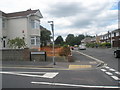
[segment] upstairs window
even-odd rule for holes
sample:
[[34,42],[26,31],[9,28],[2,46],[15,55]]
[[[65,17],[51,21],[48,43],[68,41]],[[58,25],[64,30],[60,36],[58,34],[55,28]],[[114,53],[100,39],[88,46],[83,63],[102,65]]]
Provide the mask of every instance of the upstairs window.
[[37,20],[31,20],[31,25],[32,29],[39,29],[40,26],[40,22]]
[[2,27],[5,28],[6,27],[6,23],[4,18],[2,21]]

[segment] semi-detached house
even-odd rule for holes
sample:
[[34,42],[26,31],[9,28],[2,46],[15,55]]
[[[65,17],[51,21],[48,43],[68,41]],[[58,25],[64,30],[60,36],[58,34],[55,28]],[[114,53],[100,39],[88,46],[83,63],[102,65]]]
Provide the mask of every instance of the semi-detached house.
[[10,13],[5,13],[1,11],[0,12],[0,48],[8,48],[7,41],[8,43],[8,39],[13,39],[17,37],[22,38],[24,39],[27,46],[28,47],[30,48],[35,47],[39,47],[40,45],[40,19],[44,17],[42,15],[40,11],[41,10],[34,10],[28,9],[30,10],[25,11]]

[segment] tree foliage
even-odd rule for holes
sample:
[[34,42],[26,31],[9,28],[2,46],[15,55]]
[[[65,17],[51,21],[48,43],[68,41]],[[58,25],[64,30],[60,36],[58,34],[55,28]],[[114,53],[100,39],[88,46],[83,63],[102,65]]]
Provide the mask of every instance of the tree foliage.
[[44,29],[41,25],[41,44],[42,46],[46,46],[47,44],[47,42],[49,42],[51,38],[51,36],[50,38],[51,32],[45,28]]
[[9,47],[12,48],[16,49],[19,48],[20,49],[21,48],[25,48],[26,45],[24,39],[22,39],[18,37],[14,38],[16,39],[12,39],[10,40],[9,38],[8,43]]
[[66,38],[66,43],[69,45],[74,45],[75,39],[74,34],[69,34]]
[[64,42],[63,38],[61,37],[63,36],[58,36],[55,41],[55,44],[58,45],[62,45]]
[[75,45],[79,45],[81,42],[81,40],[85,38],[85,36],[81,34],[82,35],[74,36],[74,34],[68,34],[68,36],[66,38],[66,44],[73,46]]

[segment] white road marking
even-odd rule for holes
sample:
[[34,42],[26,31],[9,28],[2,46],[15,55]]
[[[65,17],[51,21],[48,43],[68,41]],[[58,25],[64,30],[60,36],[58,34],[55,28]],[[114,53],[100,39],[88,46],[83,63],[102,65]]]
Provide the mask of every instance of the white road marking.
[[111,67],[105,66],[106,69],[109,69]]
[[[12,74],[12,75],[28,76],[28,77],[42,77],[42,78],[54,78],[57,74],[60,74],[58,72],[0,72],[0,73],[2,73],[2,74]],[[43,74],[43,75],[33,75],[33,74]],[[27,74],[27,73],[31,73],[31,74]],[[26,73],[26,74],[25,73]],[[32,75],[31,75],[32,74]]]
[[75,51],[81,54],[90,58],[97,61],[98,62],[105,63],[103,61],[93,57],[83,53],[78,51]]
[[115,71],[115,69],[111,69],[113,68],[109,69],[111,71]]
[[119,75],[120,75],[120,72],[114,72]]
[[100,70],[104,72],[108,70],[102,69]]
[[120,80],[117,76],[110,76],[115,80]]
[[113,75],[113,74],[109,72],[104,72],[108,75]]
[[44,82],[30,82],[33,84],[40,84],[49,85],[53,85],[64,86],[77,87],[81,87],[94,88],[120,88],[119,86],[97,86],[85,85],[81,85],[69,84],[57,83]]
[[53,78],[59,73],[47,73],[42,76],[45,78]]

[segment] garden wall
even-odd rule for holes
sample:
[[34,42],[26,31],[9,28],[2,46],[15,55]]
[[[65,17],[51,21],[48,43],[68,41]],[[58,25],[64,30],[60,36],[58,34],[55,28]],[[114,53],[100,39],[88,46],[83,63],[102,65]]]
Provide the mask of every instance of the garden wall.
[[10,60],[15,61],[19,61],[17,60],[21,61],[26,60],[24,61],[29,61],[30,59],[30,50],[28,49],[4,49],[0,50],[1,53],[2,51],[2,60],[8,60],[12,61]]

